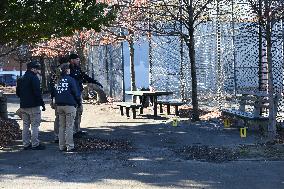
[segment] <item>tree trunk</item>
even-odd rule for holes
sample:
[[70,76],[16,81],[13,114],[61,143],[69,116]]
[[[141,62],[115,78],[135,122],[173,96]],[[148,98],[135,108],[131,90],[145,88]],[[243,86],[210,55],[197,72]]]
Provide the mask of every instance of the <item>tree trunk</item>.
[[152,35],[153,34],[149,33],[149,56],[148,54],[149,58],[149,86],[153,86],[153,61],[152,52],[153,54],[152,49]]
[[113,53],[113,48],[111,48],[109,52],[110,53],[109,68],[109,83],[110,81],[109,88],[109,96],[112,97],[113,97],[114,89],[113,91],[114,87],[114,75],[115,73],[113,71],[113,61],[112,57],[113,57],[112,51]]
[[180,94],[183,102],[184,101],[186,100],[185,93],[185,82],[184,67],[184,53],[183,44],[183,40],[184,39],[180,38]]
[[[184,41],[181,35],[180,37],[180,95],[182,99],[182,101],[184,101],[186,100],[185,95],[185,83],[184,66]],[[181,18],[183,13],[182,6],[182,2],[183,1],[179,0],[179,18],[180,16],[179,29],[180,33],[183,33],[183,25],[182,20]]]
[[271,34],[272,30],[271,26],[271,22],[268,18],[268,20],[266,24],[266,32],[267,50],[267,55],[268,73],[268,85],[269,103],[269,119],[268,132],[268,136],[270,139],[274,139],[276,135],[276,112],[274,95],[273,78],[273,70],[272,51],[272,47]]
[[107,85],[109,88],[110,84],[110,71],[109,67],[108,52],[108,45],[105,45],[105,50],[104,51],[105,57],[104,55],[105,61],[105,67],[106,77]]
[[[262,44],[263,42],[262,33],[261,20],[259,17],[259,23],[258,21],[259,26],[258,31],[258,40],[259,50],[258,54],[259,62],[258,67],[259,65],[259,71],[258,69],[259,76],[258,74],[259,78],[259,91],[264,91],[267,89],[263,86],[262,82],[263,76],[263,60],[262,62],[263,56],[263,48]],[[262,0],[259,0],[259,5],[260,9],[259,7],[260,13],[258,14],[262,15]]]
[[196,68],[195,53],[195,49],[194,44],[195,46],[194,35],[194,29],[193,24],[189,31],[189,36],[190,36],[189,40],[187,44],[189,51],[189,55],[191,67],[191,71],[192,89],[192,96],[191,94],[193,110],[192,121],[199,121],[198,101],[197,94],[197,81]]
[[[132,36],[131,39],[127,42],[129,42],[130,60],[130,70],[131,86],[131,91],[135,91],[137,90],[136,88],[135,73],[134,55],[134,40]],[[133,97],[132,101],[135,102],[136,102],[136,99]],[[129,32],[130,36],[134,34],[131,32]]]
[[81,46],[76,48],[78,55],[80,58],[80,65],[82,70],[85,71],[86,71],[87,62],[86,59],[84,51],[84,50]]
[[0,92],[0,118],[5,119],[9,118],[8,117],[7,104],[7,100],[6,96],[4,96],[3,92]]
[[46,72],[46,68],[44,60],[44,57],[42,56],[40,56],[39,63],[40,61],[41,69],[41,74],[42,84],[41,82],[42,91],[44,92],[48,91],[47,85]]
[[121,42],[121,63],[122,69],[121,67],[122,71],[122,94],[123,102],[125,102],[125,79],[124,64],[124,51],[123,42]]

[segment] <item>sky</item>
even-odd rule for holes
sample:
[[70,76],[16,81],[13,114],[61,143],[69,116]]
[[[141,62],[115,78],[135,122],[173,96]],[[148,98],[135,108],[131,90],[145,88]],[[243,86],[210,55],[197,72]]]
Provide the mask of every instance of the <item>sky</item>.
[[[134,63],[135,61],[136,86],[137,88],[148,87],[149,85],[149,77],[148,52],[148,43],[146,42],[138,42],[140,43],[135,43],[135,47],[134,45],[135,50],[135,54]],[[124,49],[125,65],[124,69],[125,73],[125,80],[126,90],[130,89],[131,84],[130,81],[130,62],[128,44],[126,43],[125,42],[123,47]]]

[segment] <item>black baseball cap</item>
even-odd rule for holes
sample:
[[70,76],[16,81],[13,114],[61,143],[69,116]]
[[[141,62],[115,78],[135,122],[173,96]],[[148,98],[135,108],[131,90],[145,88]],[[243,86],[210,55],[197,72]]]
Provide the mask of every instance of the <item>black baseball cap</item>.
[[30,61],[27,65],[27,69],[32,69],[32,68],[40,70],[41,68],[41,66],[39,62],[35,60]]
[[70,54],[69,57],[70,61],[72,59],[76,59],[80,57],[76,54],[74,53]]

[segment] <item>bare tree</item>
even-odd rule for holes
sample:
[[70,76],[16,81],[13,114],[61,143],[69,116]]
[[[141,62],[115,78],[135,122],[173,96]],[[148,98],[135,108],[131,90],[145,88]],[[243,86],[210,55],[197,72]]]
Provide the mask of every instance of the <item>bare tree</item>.
[[[143,36],[143,30],[140,29],[146,25],[146,14],[145,10],[147,6],[147,3],[143,1],[131,0],[120,0],[111,3],[117,4],[118,9],[117,16],[116,20],[107,27],[104,27],[102,31],[104,32],[104,38],[110,43],[118,43],[125,40],[128,44],[130,55],[130,68],[131,90],[133,91],[137,90],[136,86],[135,71],[134,57],[135,53],[134,44],[139,38]],[[135,98],[132,99],[135,101]]]
[[268,67],[268,83],[269,105],[269,117],[268,134],[269,138],[274,138],[276,135],[276,108],[274,92],[273,80],[273,72],[272,49],[272,45],[273,43],[272,38],[272,34],[274,26],[281,20],[283,20],[284,16],[284,0],[248,0],[250,6],[253,12],[257,17],[259,21],[258,23],[261,30],[259,31],[264,31],[260,35],[265,39],[266,43],[267,69]]
[[196,71],[195,48],[195,41],[194,36],[196,27],[203,22],[207,21],[209,17],[209,11],[214,0],[165,0],[159,0],[161,1],[154,2],[151,11],[155,18],[154,20],[155,24],[152,24],[152,31],[161,34],[179,36],[182,38],[188,48],[189,55],[190,61],[191,72],[192,92],[191,96],[192,100],[193,112],[192,121],[198,121],[199,119],[197,91],[197,76]]

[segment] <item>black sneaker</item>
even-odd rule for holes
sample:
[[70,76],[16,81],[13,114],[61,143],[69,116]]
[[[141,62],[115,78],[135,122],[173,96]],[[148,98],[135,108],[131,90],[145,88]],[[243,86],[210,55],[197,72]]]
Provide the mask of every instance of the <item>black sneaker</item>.
[[82,135],[87,135],[87,133],[89,132],[85,131],[84,131],[81,130],[76,133],[80,133]]
[[87,132],[85,131],[79,131],[73,134],[74,139],[75,138],[80,138],[87,135]]
[[30,144],[22,149],[27,150],[28,150],[32,149],[32,145]]
[[76,152],[76,149],[74,148],[70,149],[66,149],[66,152],[69,153]]
[[32,146],[32,150],[44,150],[45,148],[46,147],[42,144],[37,145],[39,146],[33,147]]

